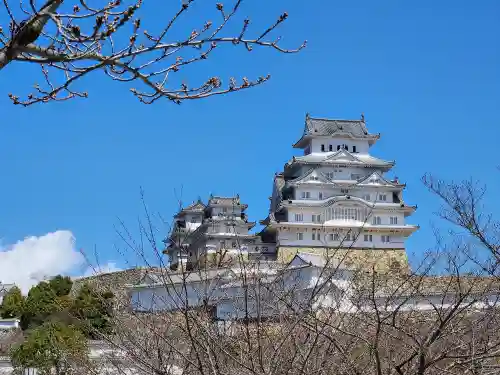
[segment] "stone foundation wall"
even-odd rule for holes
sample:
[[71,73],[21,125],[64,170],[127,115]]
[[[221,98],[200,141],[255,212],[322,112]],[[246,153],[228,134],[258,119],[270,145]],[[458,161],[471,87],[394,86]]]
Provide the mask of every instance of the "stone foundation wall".
[[331,256],[331,257],[340,261],[349,268],[371,271],[374,264],[376,272],[395,272],[410,273],[410,268],[407,255],[405,249],[336,249],[321,247],[292,247],[280,246],[277,251],[277,258],[279,262],[286,263],[290,262],[297,252],[304,252]]

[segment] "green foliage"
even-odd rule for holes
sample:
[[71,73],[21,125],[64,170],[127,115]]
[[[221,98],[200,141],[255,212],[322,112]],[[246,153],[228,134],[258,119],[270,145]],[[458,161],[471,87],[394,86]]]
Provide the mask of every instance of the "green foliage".
[[26,299],[21,317],[21,328],[25,330],[30,328],[34,328],[44,323],[48,318],[48,317],[60,309],[57,304],[57,295],[48,282],[41,282],[32,288],[31,288]]
[[108,334],[112,333],[112,319],[111,321],[113,305],[112,306],[113,293],[109,292],[104,292],[102,293],[95,290],[87,284],[84,284],[81,288],[71,307],[71,315],[78,319],[80,328],[85,335],[92,339],[99,339],[101,334]]
[[5,313],[14,316],[20,316],[22,330],[32,330],[48,322],[57,322],[75,326],[87,337],[93,339],[99,338],[101,334],[109,334],[113,331],[111,322],[113,294],[109,292],[101,293],[86,284],[81,287],[78,294],[74,299],[70,297],[69,293],[72,287],[70,278],[58,276],[48,282],[41,282],[30,290],[25,301],[18,291],[5,300],[8,305]]
[[3,319],[17,318],[21,316],[24,308],[24,298],[22,295],[21,291],[18,287],[14,287],[10,289],[4,297],[0,309],[0,314]]
[[49,283],[50,287],[54,290],[55,294],[59,297],[65,296],[69,294],[71,290],[73,282],[72,281],[70,277],[66,276],[57,275],[57,276],[50,280]]
[[77,373],[89,364],[88,359],[88,350],[86,338],[79,330],[72,326],[59,322],[48,322],[32,330],[24,342],[11,350],[11,360],[16,373],[23,374],[25,369],[29,368],[34,369],[41,375],[47,375],[52,374],[54,370],[57,375],[63,374],[68,375]]

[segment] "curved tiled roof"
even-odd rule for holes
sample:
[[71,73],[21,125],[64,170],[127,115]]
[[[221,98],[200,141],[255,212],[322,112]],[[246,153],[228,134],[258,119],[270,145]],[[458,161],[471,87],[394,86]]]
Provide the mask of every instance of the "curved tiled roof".
[[340,136],[354,138],[360,138],[368,140],[369,144],[373,144],[376,140],[380,138],[380,134],[370,134],[366,127],[364,117],[358,120],[333,119],[319,118],[314,118],[306,114],[304,129],[303,133],[299,141],[294,144],[294,147],[302,148],[306,146],[305,140],[311,137],[319,136],[322,137],[328,136],[332,137],[337,135]]
[[367,201],[362,198],[348,195],[339,195],[337,196],[333,196],[324,200],[303,200],[296,200],[284,201],[280,204],[283,206],[295,206],[306,205],[312,207],[327,207],[339,202],[351,201],[352,202],[360,203],[370,208],[397,208],[399,207],[405,209],[416,210],[416,206],[410,206],[403,203],[387,203],[375,202]]
[[340,133],[347,134],[357,137],[365,137],[370,136],[366,127],[365,121],[363,119],[357,120],[330,119],[320,118],[313,118],[306,114],[306,118],[304,131],[304,135],[318,135],[316,136],[332,135]]
[[290,165],[296,162],[304,164],[349,164],[353,166],[359,165],[364,166],[391,167],[395,165],[395,161],[388,161],[374,157],[368,154],[358,154],[354,155],[346,150],[341,150],[333,152],[315,153],[295,157],[286,164]]

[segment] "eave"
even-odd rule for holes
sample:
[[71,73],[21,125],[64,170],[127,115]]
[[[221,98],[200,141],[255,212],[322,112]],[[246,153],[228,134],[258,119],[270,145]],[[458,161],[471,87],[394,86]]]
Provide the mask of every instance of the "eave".
[[300,149],[304,149],[309,143],[309,141],[315,138],[318,139],[325,139],[329,140],[333,138],[348,139],[363,140],[367,140],[369,145],[371,146],[376,143],[376,141],[380,139],[380,134],[374,134],[363,136],[364,137],[355,136],[349,133],[338,133],[334,134],[328,135],[323,135],[303,134],[297,142],[292,145],[293,148]]
[[365,163],[346,161],[337,161],[339,162],[325,160],[309,161],[297,159],[294,157],[291,161],[287,162],[284,167],[285,169],[291,167],[296,164],[299,165],[310,165],[321,166],[344,167],[372,168],[376,168],[385,171],[389,171],[396,164],[394,160],[383,164]]
[[348,195],[341,195],[328,198],[324,200],[283,200],[280,204],[280,206],[285,208],[294,207],[328,207],[338,202],[348,202],[359,203],[364,205],[369,208],[376,209],[399,209],[401,208],[413,212],[416,210],[417,206],[409,206],[403,203],[387,203],[375,202],[367,201],[361,198]]
[[361,229],[363,233],[397,233],[410,235],[420,228],[418,225],[406,225],[402,226],[388,225],[372,225],[368,223],[358,222],[341,223],[343,222],[334,223],[330,222],[322,223],[287,222],[276,222],[271,225],[277,229],[290,228],[298,228],[322,230],[326,231],[331,230],[343,229],[348,230]]

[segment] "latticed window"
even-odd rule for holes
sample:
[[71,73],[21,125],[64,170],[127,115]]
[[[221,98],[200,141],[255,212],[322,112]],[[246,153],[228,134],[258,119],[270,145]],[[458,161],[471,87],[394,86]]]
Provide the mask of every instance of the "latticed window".
[[301,213],[296,213],[295,216],[295,221],[298,222],[302,222],[303,220],[303,214]]
[[395,225],[399,224],[398,223],[398,218],[396,217],[390,217],[390,224]]
[[367,208],[353,207],[348,207],[337,206],[331,207],[326,209],[326,220],[333,220],[349,222],[354,221],[365,221],[368,213]]
[[372,219],[372,224],[377,225],[381,225],[381,217],[379,216],[374,216]]

